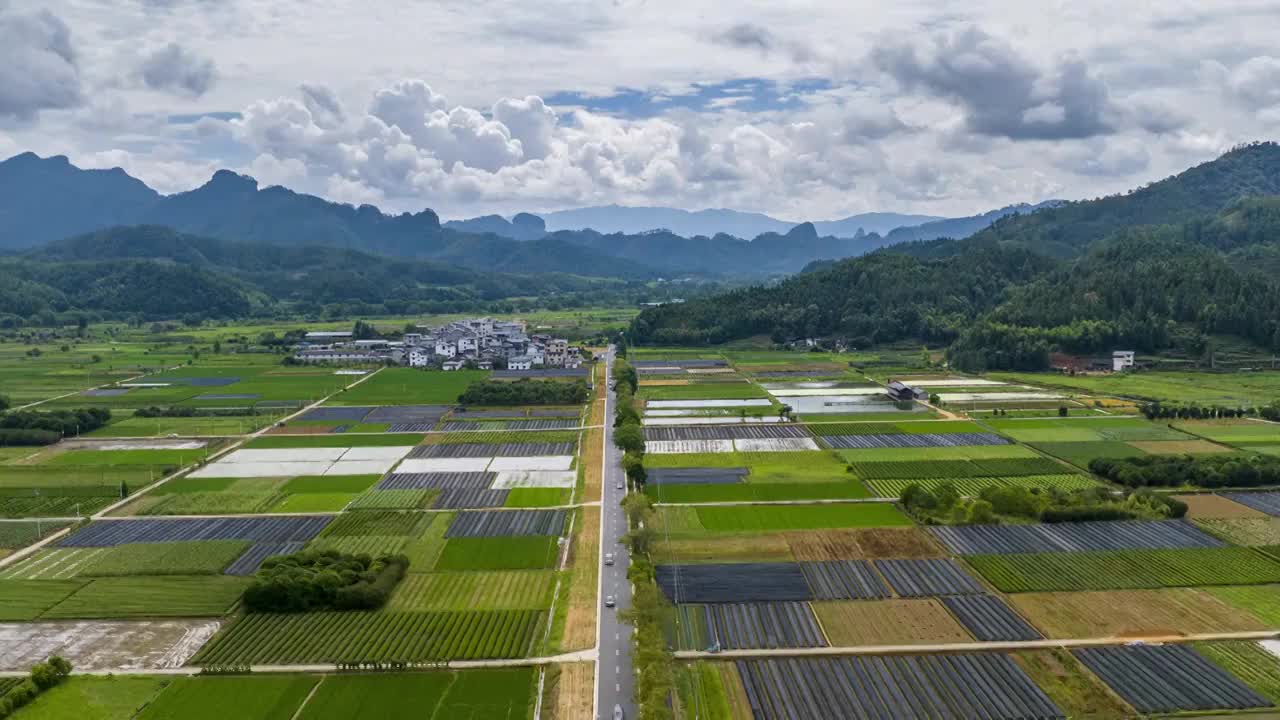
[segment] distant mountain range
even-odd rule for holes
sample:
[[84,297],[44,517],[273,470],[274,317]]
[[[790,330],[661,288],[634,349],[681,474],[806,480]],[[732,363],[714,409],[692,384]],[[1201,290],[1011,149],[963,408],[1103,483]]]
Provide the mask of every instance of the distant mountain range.
[[[802,222],[780,220],[764,214],[721,209],[690,211],[675,208],[608,205],[581,208],[545,213],[540,216],[523,213],[514,217],[508,224],[500,215],[445,222],[445,227],[471,232],[481,231],[492,232],[516,239],[530,239],[534,237],[535,220],[542,220],[544,233],[566,230],[591,230],[603,234],[638,234],[661,230],[685,237],[725,235],[747,239],[768,233],[785,234]],[[837,220],[811,222],[819,235],[850,239],[870,234],[884,235],[895,229],[945,219],[936,216],[889,213],[865,213]]]
[[431,261],[486,273],[566,273],[580,276],[636,279],[691,276],[756,278],[797,272],[811,262],[861,255],[893,242],[892,228],[926,221],[935,230],[914,232],[905,239],[918,239],[940,232],[967,232],[989,225],[992,219],[1032,206],[1009,208],[975,218],[941,220],[928,216],[875,213],[822,223],[788,223],[763,215],[721,210],[693,212],[660,208],[602,207],[552,213],[546,219],[522,212],[510,220],[495,215],[441,224],[434,210],[392,215],[370,205],[354,206],[332,202],[277,186],[262,188],[253,178],[225,170],[217,171],[206,184],[187,192],[163,196],[121,170],[83,170],[60,156],[44,158],[26,152],[0,163],[0,250],[16,251],[111,228],[135,226],[166,227],[187,235],[239,243],[262,243],[289,247],[324,246],[386,256]]
[[[785,234],[801,222],[780,220],[760,213],[750,213],[724,209],[711,209],[696,211],[658,207],[631,207],[608,205],[545,213],[543,217],[549,231],[590,229],[605,234],[619,233],[634,234],[661,229],[687,237],[726,234],[741,238],[752,238],[765,233]],[[811,222],[819,235],[843,238],[853,238],[868,234],[885,234],[898,227],[916,225],[944,218],[933,216],[890,213],[867,213],[836,220]]]

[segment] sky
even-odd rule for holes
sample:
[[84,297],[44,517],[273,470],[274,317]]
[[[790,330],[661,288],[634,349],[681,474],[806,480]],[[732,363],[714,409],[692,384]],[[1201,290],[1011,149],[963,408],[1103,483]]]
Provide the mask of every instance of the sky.
[[1214,158],[1235,144],[1280,136],[1280,4],[1272,0],[1076,0],[929,2],[918,0],[736,0],[407,0],[371,3],[336,0],[0,0],[0,158],[24,151],[67,156],[80,167],[121,167],[163,193],[189,191],[223,168],[339,202],[368,203],[396,212],[433,208],[444,218],[608,204],[731,208],[800,221],[875,211],[967,215],[1018,202],[1089,198],[1126,191]]

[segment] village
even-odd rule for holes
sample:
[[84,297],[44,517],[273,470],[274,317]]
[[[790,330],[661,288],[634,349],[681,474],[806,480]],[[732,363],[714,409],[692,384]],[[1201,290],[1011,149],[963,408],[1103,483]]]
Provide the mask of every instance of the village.
[[571,346],[567,340],[544,334],[530,334],[524,320],[503,321],[486,317],[454,321],[433,329],[423,326],[417,326],[418,332],[407,332],[399,339],[356,339],[352,331],[309,331],[295,349],[293,361],[311,364],[389,364],[428,369],[451,371],[464,369],[524,371],[541,370],[581,371],[584,355],[580,348]]

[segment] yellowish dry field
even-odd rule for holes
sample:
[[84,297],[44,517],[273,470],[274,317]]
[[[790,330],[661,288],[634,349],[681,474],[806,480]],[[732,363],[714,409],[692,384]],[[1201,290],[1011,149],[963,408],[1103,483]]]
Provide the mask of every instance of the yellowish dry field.
[[1262,512],[1220,496],[1208,494],[1189,494],[1173,496],[1188,505],[1187,517],[1191,519],[1221,519],[1268,518],[1266,514]]
[[710,535],[693,538],[673,538],[669,540],[659,533],[651,554],[655,563],[784,562],[799,558],[794,557],[786,536],[779,534],[753,535]]
[[571,574],[568,605],[562,647],[564,651],[589,649],[595,645],[596,619],[596,600],[598,585],[600,511],[599,507],[583,507],[580,528],[574,536],[570,549],[569,561]]
[[594,684],[594,663],[588,662],[562,664],[558,667],[560,671],[555,687],[548,689],[548,701],[546,705],[550,710],[550,717],[554,720],[588,720],[592,715]]
[[813,607],[831,645],[836,646],[908,645],[956,642],[972,642],[974,638],[937,599],[891,599],[893,600],[814,602]]
[[1210,533],[1236,545],[1251,546],[1280,546],[1280,518],[1270,517],[1261,518],[1214,518],[1210,519],[1202,518],[1195,520],[1196,524]]
[[1022,593],[1009,596],[1016,609],[1050,638],[1127,637],[1162,636],[1200,633],[1263,630],[1267,627],[1254,616],[1204,591],[1187,588],[1150,590],[1070,592],[1066,593]]
[[816,560],[906,558],[941,557],[943,553],[940,547],[926,534],[914,528],[899,529],[879,528],[801,532],[786,533],[786,537],[797,560]]

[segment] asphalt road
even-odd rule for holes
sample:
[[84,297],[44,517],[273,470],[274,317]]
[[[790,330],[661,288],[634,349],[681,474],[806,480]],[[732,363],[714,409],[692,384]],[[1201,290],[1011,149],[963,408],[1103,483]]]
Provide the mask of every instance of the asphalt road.
[[[618,621],[617,613],[631,605],[631,587],[626,574],[630,562],[625,547],[618,541],[627,531],[625,516],[620,504],[626,492],[625,478],[621,465],[621,453],[612,443],[612,415],[617,396],[609,389],[608,412],[605,422],[605,467],[603,481],[601,513],[602,545],[600,556],[601,588],[599,603],[597,682],[596,712],[599,719],[613,720],[615,704],[621,706],[627,719],[637,715],[632,699],[634,692],[634,673],[631,661],[631,627]],[[611,596],[616,600],[615,608],[605,607],[605,598]],[[604,563],[607,553],[612,553],[616,562],[611,566]],[[609,355],[610,383],[613,354]]]

